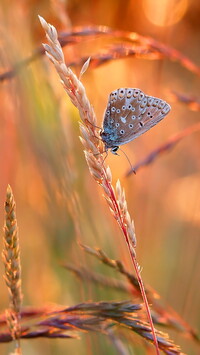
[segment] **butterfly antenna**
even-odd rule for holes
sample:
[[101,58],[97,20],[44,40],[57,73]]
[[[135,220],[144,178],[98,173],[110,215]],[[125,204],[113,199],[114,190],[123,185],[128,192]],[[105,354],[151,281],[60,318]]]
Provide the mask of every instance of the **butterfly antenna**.
[[119,148],[120,152],[121,150],[122,152],[125,156],[128,161],[131,168],[131,170],[136,176],[136,171],[134,169],[128,156],[121,148]]

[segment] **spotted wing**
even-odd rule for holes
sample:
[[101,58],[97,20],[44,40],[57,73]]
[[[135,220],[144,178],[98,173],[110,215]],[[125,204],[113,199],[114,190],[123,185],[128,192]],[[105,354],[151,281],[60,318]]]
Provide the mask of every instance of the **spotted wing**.
[[143,134],[160,121],[167,115],[171,108],[169,104],[162,100],[157,98],[145,95],[141,90],[130,88],[122,88],[112,92],[110,95],[103,124],[104,131],[109,133],[111,142],[113,141],[113,145],[121,145],[129,142]]

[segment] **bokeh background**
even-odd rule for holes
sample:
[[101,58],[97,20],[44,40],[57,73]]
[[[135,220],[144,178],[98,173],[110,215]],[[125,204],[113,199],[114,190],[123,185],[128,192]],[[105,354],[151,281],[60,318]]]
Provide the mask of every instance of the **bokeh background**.
[[[120,259],[131,272],[132,267],[122,235],[110,213],[102,195],[102,191],[89,174],[79,137],[78,113],[63,90],[53,65],[43,56],[24,68],[14,78],[0,82],[0,223],[3,227],[5,193],[8,182],[12,187],[17,205],[17,214],[20,236],[24,305],[40,306],[51,303],[69,305],[87,301],[113,300],[120,301],[131,296],[80,281],[61,266],[65,262],[83,266],[112,277],[120,277],[81,250],[77,242],[101,248],[113,259]],[[181,141],[169,152],[161,156],[152,164],[139,170],[137,174],[125,177],[129,165],[122,153],[119,158],[110,154],[106,160],[112,170],[114,183],[119,177],[125,188],[130,213],[135,222],[137,238],[137,259],[142,268],[143,280],[157,290],[164,302],[172,307],[195,329],[200,329],[200,179],[200,133],[196,132]],[[177,49],[198,65],[200,56],[200,3],[195,0],[136,0],[122,1],[92,0],[12,1],[1,0],[0,13],[1,48],[0,53],[1,73],[11,69],[14,65],[32,54],[45,40],[37,15],[39,14],[63,32],[70,31],[74,26],[105,25],[115,29],[135,32],[155,39]],[[123,148],[133,165],[174,134],[198,122],[200,117],[198,112],[173,99],[172,90],[187,95],[199,96],[200,78],[170,59],[152,60],[142,58],[125,58],[111,61],[94,69],[89,67],[82,79],[101,126],[109,92],[120,87],[138,87],[148,94],[168,101],[172,107],[170,114],[156,127]],[[111,344],[103,335],[85,334],[78,340],[27,340],[22,342],[23,354],[53,354],[74,353],[82,355],[89,354],[116,354]],[[65,56],[68,63],[103,52],[116,39],[100,36],[96,38],[84,39],[79,43],[65,47]],[[174,332],[170,334],[188,355],[199,354],[199,347],[192,341]],[[127,329],[127,336],[130,341],[127,345],[130,354],[146,354],[147,350],[138,337],[131,336]],[[2,312],[8,305],[7,289],[1,276],[0,281],[0,304]],[[12,348],[12,344],[1,345],[1,354],[7,354]],[[80,67],[75,67],[75,73],[80,73]],[[3,264],[0,272],[3,276]]]

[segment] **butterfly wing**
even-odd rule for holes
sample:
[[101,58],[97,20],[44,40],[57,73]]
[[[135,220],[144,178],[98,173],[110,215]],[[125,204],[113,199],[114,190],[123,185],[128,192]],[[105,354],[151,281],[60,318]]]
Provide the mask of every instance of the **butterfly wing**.
[[103,123],[103,129],[107,136],[107,146],[115,145],[116,146],[127,143],[144,133],[160,121],[167,115],[171,108],[169,104],[162,100],[157,98],[145,95],[140,89],[122,88],[112,92],[110,95]]

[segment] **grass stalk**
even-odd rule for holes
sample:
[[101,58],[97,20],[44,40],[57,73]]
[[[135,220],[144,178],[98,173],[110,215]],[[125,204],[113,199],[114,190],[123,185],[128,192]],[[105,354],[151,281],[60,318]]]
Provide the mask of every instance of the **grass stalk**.
[[69,97],[78,110],[82,121],[80,125],[81,136],[80,138],[84,148],[85,157],[91,174],[99,185],[103,188],[105,198],[108,204],[112,214],[117,221],[120,227],[126,242],[129,252],[137,277],[152,333],[156,354],[159,354],[159,345],[157,340],[149,306],[140,272],[140,268],[136,258],[136,239],[134,223],[129,214],[124,190],[122,189],[119,179],[117,182],[115,190],[112,184],[112,176],[110,168],[105,164],[105,160],[103,155],[104,149],[103,143],[100,138],[94,111],[87,97],[85,89],[82,83],[73,72],[70,68],[66,66],[61,46],[58,40],[58,36],[55,27],[47,23],[43,18],[39,17],[41,23],[46,33],[48,44],[43,44],[47,56],[54,65],[61,79],[62,84]]

